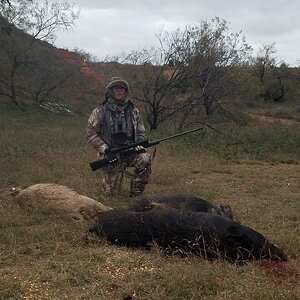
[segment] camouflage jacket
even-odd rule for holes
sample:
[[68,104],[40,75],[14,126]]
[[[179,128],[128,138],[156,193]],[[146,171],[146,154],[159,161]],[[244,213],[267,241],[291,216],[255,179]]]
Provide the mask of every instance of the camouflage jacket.
[[[86,138],[87,142],[93,146],[101,157],[104,152],[109,146],[110,141],[105,142],[103,138],[105,136],[107,136],[103,130],[105,126],[103,126],[103,122],[105,119],[104,113],[105,109],[104,103],[93,110],[88,120],[88,124],[86,130]],[[133,125],[134,141],[138,141],[146,139],[145,130],[144,124],[141,116],[139,111],[129,99],[129,103],[131,111],[131,120]]]

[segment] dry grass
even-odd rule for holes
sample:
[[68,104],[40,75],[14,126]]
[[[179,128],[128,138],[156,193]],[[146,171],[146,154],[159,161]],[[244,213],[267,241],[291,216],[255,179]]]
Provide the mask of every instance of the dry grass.
[[127,206],[128,184],[124,186],[121,197],[104,198],[99,184],[101,173],[92,173],[88,167],[88,162],[94,159],[94,153],[85,146],[83,135],[86,120],[47,116],[36,116],[14,115],[9,112],[1,118],[0,225],[0,299],[132,299],[226,299],[299,299],[300,262],[299,249],[300,226],[299,221],[300,169],[296,150],[291,149],[294,162],[287,164],[279,162],[285,158],[279,148],[270,154],[279,158],[274,162],[237,152],[232,159],[208,148],[189,146],[188,153],[182,149],[182,145],[170,142],[159,146],[157,156],[154,162],[151,180],[146,190],[147,194],[178,194],[197,195],[217,203],[226,202],[232,205],[236,218],[244,224],[251,226],[285,249],[290,259],[285,263],[255,262],[240,266],[221,261],[208,262],[198,257],[165,256],[158,248],[148,251],[118,247],[87,234],[88,224],[74,222],[62,215],[45,215],[38,211],[26,210],[17,205],[11,192],[13,186],[25,186],[43,182],[54,182],[74,188],[77,192],[99,200],[109,206],[118,207]]

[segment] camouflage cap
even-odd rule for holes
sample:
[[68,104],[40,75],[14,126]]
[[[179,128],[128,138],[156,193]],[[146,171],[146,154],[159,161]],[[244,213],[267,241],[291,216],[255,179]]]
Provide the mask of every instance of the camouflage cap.
[[128,93],[129,91],[129,86],[128,82],[121,77],[113,77],[109,83],[106,87],[106,90],[110,90],[114,87],[117,86],[121,86],[125,88]]

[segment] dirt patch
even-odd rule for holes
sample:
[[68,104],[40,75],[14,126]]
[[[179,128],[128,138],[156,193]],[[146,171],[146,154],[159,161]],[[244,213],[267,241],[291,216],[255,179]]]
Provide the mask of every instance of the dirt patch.
[[294,120],[283,118],[277,118],[277,117],[261,115],[256,113],[249,113],[249,116],[260,121],[268,123],[273,123],[278,122],[284,125],[289,126],[296,125],[300,126],[300,122],[296,120]]
[[257,261],[253,262],[253,264],[264,270],[276,283],[284,284],[291,283],[295,283],[300,282],[300,270],[297,268],[293,268],[286,263],[284,262],[276,262],[267,260],[263,260],[261,261]]

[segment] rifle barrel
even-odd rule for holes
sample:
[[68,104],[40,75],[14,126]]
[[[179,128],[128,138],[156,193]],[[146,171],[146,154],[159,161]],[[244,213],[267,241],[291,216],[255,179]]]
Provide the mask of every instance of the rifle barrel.
[[155,142],[159,142],[171,139],[184,135],[194,132],[198,131],[203,129],[203,127],[199,127],[201,128],[198,128],[187,131],[180,133],[170,136],[163,138],[160,139],[155,141]]
[[[189,131],[187,131],[170,136],[156,140],[157,141],[150,142],[147,140],[140,141],[120,148],[116,148],[111,150],[112,152],[117,154],[119,153],[124,155],[128,155],[134,152],[134,148],[137,146],[142,145],[146,148],[148,148],[157,145],[162,141],[168,140],[171,139],[187,134],[197,131],[201,130],[204,128],[202,126],[201,128],[197,128]],[[90,163],[90,168],[94,171],[103,167],[109,164],[109,160],[105,157],[103,158],[98,160]]]

